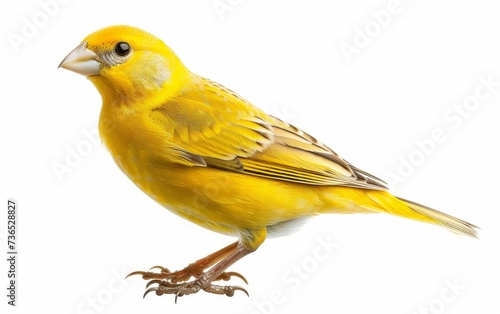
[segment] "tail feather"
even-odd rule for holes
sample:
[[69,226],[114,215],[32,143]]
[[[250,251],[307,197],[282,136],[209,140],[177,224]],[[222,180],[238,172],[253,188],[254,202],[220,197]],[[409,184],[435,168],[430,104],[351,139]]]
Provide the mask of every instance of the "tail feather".
[[413,210],[418,213],[431,219],[434,223],[442,226],[448,229],[453,232],[460,234],[466,235],[477,238],[478,236],[478,227],[470,223],[447,214],[428,207],[402,198],[398,198],[399,200],[404,202]]
[[379,206],[370,206],[372,210],[391,214],[420,221],[431,223],[442,226],[455,233],[469,236],[477,238],[478,236],[477,226],[452,216],[423,205],[401,198],[396,197],[385,191],[371,191],[365,194]]

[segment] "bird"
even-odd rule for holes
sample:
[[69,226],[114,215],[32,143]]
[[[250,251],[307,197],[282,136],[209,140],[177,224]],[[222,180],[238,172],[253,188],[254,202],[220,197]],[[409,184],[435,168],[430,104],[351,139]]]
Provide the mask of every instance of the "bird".
[[472,224],[426,206],[392,195],[383,180],[351,164],[326,145],[302,130],[263,111],[233,91],[209,79],[191,72],[170,47],[157,37],[139,28],[125,25],[112,25],[93,32],[63,59],[59,66],[87,77],[101,94],[102,103],[98,125],[100,137],[117,165],[135,185],[159,204],[179,216],[207,229],[238,238],[235,242],[176,271],[170,271],[167,267],[155,266],[148,270],[131,272],[129,276],[138,275],[148,282],[144,296],[152,292],[158,295],[174,295],[175,299],[202,291],[213,294],[231,296],[237,291],[248,292],[245,288],[235,285],[223,285],[219,283],[237,276],[247,284],[246,278],[241,273],[226,271],[237,261],[256,250],[269,236],[287,234],[296,230],[294,226],[312,217],[322,214],[385,213],[441,226],[458,234],[477,237],[479,228]]

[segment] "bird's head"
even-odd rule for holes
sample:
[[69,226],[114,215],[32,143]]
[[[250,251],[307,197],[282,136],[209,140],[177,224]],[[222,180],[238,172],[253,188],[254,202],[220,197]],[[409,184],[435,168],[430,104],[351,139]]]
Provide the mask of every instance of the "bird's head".
[[111,100],[116,103],[117,99],[122,104],[142,102],[145,100],[176,93],[183,85],[190,73],[171,49],[156,37],[140,29],[129,26],[110,26],[90,34],[72,51],[64,59],[59,66],[86,76],[91,80],[99,91],[104,101]]

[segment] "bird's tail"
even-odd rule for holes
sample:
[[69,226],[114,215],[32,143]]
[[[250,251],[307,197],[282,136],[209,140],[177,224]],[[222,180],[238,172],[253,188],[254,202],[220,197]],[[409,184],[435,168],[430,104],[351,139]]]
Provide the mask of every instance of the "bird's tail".
[[430,223],[442,226],[453,232],[473,237],[477,237],[477,231],[478,227],[472,224],[452,216],[417,203],[393,196],[393,195],[385,191],[365,191],[366,195],[378,206],[369,206],[372,211],[387,213],[403,217]]

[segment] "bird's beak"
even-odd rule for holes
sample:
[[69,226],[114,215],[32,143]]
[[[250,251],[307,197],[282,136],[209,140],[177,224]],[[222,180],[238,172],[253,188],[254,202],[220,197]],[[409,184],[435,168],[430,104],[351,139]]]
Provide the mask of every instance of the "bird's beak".
[[86,48],[87,42],[83,42],[78,46],[65,57],[62,61],[59,66],[60,67],[73,71],[82,75],[87,76],[98,75],[101,67],[101,63],[97,59],[97,55],[92,51]]

